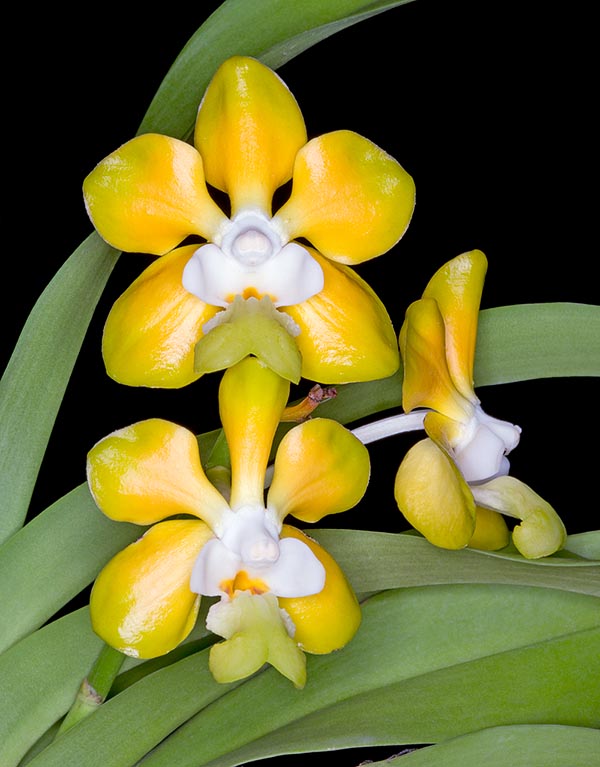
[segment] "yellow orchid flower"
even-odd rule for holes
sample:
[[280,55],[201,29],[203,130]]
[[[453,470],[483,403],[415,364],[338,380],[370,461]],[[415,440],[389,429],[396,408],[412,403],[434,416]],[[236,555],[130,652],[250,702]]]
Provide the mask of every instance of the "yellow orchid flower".
[[[98,233],[114,248],[159,256],[115,303],[104,328],[103,355],[109,376],[128,385],[176,388],[189,384],[204,374],[227,367],[253,353],[281,375],[294,383],[302,376],[330,385],[391,376],[399,366],[397,340],[386,308],[351,267],[386,252],[401,239],[411,219],[415,198],[414,180],[392,157],[364,137],[347,130],[334,131],[309,140],[297,101],[277,74],[254,58],[234,55],[219,66],[202,99],[196,121],[193,146],[175,138],[150,133],[136,137],[102,160],[83,181],[85,207]],[[274,206],[275,192],[284,198]],[[227,197],[222,209],[215,201]]]
[[469,545],[484,549],[497,549],[509,544],[510,534],[502,514],[521,520],[512,533],[513,544],[527,559],[551,555],[565,544],[566,536],[564,525],[552,507],[525,484],[508,475],[510,466],[506,456],[518,445],[521,428],[484,413],[473,387],[473,372],[479,308],[487,264],[485,254],[475,249],[449,261],[434,274],[420,299],[409,306],[399,336],[400,351],[404,366],[403,409],[415,417],[420,412],[427,436],[408,451],[400,466],[395,479],[395,498],[406,519],[431,542],[440,547],[458,549]]
[[225,682],[243,678],[269,663],[302,688],[306,677],[304,652],[321,654],[342,648],[354,635],[360,625],[360,610],[355,594],[335,560],[303,531],[283,523],[287,514],[309,523],[353,507],[365,495],[371,466],[367,448],[342,425],[326,418],[315,418],[296,425],[285,434],[276,451],[270,483],[265,480],[273,439],[288,398],[290,384],[254,357],[247,357],[224,373],[219,390],[219,404],[226,442],[231,456],[230,481],[211,483],[202,466],[196,437],[188,429],[161,419],[144,420],[106,436],[89,451],[87,466],[88,484],[96,504],[108,518],[152,527],[105,565],[92,588],[90,607],[93,628],[103,640],[125,654],[148,659],[168,652],[186,638],[196,622],[201,596],[219,597],[208,611],[207,628],[225,639],[211,648],[209,665],[216,681]]

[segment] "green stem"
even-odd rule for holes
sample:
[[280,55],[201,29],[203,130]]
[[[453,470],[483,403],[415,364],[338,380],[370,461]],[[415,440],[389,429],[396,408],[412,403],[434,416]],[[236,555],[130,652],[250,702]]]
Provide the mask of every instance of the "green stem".
[[83,680],[73,704],[64,719],[57,733],[57,738],[75,724],[92,713],[103,703],[111,689],[113,682],[119,671],[125,659],[125,655],[105,644],[102,648],[94,664],[89,673]]

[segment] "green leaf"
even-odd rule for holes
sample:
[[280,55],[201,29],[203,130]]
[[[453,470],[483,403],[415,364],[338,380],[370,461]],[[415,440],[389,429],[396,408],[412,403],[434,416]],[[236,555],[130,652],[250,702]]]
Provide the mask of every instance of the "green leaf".
[[0,656],[0,750],[0,763],[4,767],[15,765],[28,749],[57,719],[57,712],[64,713],[72,702],[82,679],[87,673],[102,646],[102,642],[91,630],[87,608],[82,608],[76,612],[55,621],[22,641]]
[[[558,376],[600,376],[600,306],[561,302],[551,303],[525,304],[484,310],[480,312],[475,369],[475,383],[479,386]],[[574,338],[579,339],[573,347]]]
[[566,547],[567,550],[587,559],[595,559],[600,560],[600,530],[595,530],[584,533],[576,534],[568,536]]
[[0,383],[0,475],[2,479],[0,486],[0,543],[21,527],[25,517],[44,452],[74,364],[97,302],[119,254],[93,234],[78,248],[58,272],[37,301],[25,325]]
[[493,727],[452,739],[441,744],[419,749],[402,756],[401,762],[395,758],[370,763],[370,767],[482,767],[567,767],[591,767],[600,755],[600,730],[589,728],[540,724]]
[[[478,584],[399,589],[381,593],[365,602],[360,630],[348,646],[335,654],[308,657],[308,683],[301,692],[271,668],[239,685],[218,686],[207,672],[207,651],[187,658],[141,680],[112,699],[38,755],[31,763],[34,767],[95,766],[100,752],[104,767],[131,767],[145,755],[144,767],[201,767],[229,767],[276,754],[345,747],[398,743],[433,743],[490,726],[547,722],[585,727],[600,726],[600,600],[596,597],[546,589]],[[477,706],[466,706],[461,691],[466,688]]]
[[[14,764],[51,728],[66,714],[72,704],[82,679],[88,675],[100,651],[106,647],[91,629],[89,611],[86,607],[67,614],[40,629],[16,644],[0,656],[0,688],[3,694],[0,698],[0,764],[4,767]],[[190,654],[198,645],[205,647],[207,643],[206,614],[214,600],[203,599],[197,625],[182,644],[168,654],[149,661],[126,657],[123,662],[122,671],[114,685],[115,690],[131,685],[137,680]]]
[[352,530],[335,530],[317,529],[308,531],[337,561],[357,591],[369,592],[404,586],[412,586],[459,583],[488,583],[538,586],[600,596],[600,560],[571,559],[558,556],[529,561],[518,555],[504,555],[500,552],[484,552],[471,549],[452,551],[435,547],[420,536]]

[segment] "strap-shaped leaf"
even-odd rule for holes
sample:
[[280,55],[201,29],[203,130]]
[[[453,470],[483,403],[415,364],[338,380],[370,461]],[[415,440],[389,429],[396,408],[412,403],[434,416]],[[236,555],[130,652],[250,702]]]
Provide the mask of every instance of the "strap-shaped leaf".
[[402,761],[389,760],[370,763],[370,767],[445,767],[480,767],[484,764],[489,767],[586,767],[593,765],[600,752],[600,730],[591,728],[541,724],[537,725],[519,725],[487,728],[403,755]]
[[0,382],[0,509],[0,542],[4,541],[23,524],[46,446],[70,376],[90,321],[105,284],[117,260],[118,253],[93,234],[81,244],[58,272],[37,301],[20,335],[18,342]]
[[[62,767],[65,763],[91,767],[101,752],[104,767],[130,767],[145,755],[144,767],[202,767],[230,767],[275,754],[363,745],[366,732],[371,744],[435,742],[487,727],[506,724],[530,724],[542,721],[588,727],[600,725],[600,691],[596,682],[600,669],[600,601],[593,597],[545,589],[477,584],[399,589],[378,594],[365,603],[360,631],[347,647],[332,655],[309,657],[309,682],[301,693],[270,668],[221,695],[207,672],[205,651],[146,677],[105,703],[99,710],[66,733],[31,762],[32,767]],[[476,706],[466,706],[457,690],[467,689]]]

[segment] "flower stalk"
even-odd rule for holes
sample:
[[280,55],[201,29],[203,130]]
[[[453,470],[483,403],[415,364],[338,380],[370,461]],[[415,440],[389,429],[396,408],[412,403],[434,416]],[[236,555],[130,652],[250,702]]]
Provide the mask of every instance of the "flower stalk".
[[57,738],[80,721],[94,712],[103,703],[110,692],[114,681],[121,668],[126,656],[117,650],[108,645],[104,644],[96,660],[89,673],[83,680],[77,693],[74,703],[66,715],[57,732]]

